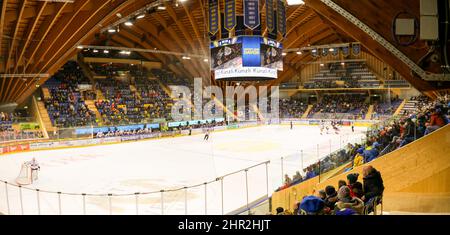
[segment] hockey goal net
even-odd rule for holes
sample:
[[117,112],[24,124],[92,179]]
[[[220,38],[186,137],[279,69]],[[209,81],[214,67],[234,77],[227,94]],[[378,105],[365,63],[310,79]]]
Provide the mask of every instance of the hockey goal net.
[[33,183],[33,181],[37,179],[37,172],[35,171],[33,172],[31,167],[29,163],[23,163],[19,175],[16,179],[16,183],[20,185],[29,185]]

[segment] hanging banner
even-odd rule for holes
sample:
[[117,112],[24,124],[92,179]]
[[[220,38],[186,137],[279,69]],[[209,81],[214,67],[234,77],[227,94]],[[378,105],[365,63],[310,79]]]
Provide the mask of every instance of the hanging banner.
[[310,51],[312,52],[311,53],[312,57],[318,57],[319,56],[318,49],[314,49]]
[[275,29],[274,14],[275,9],[274,8],[273,0],[266,0],[265,4],[266,8],[266,26],[268,30],[269,33],[273,33],[274,29]]
[[244,8],[244,25],[250,29],[253,30],[260,26],[260,22],[259,5],[259,0],[243,0]]
[[219,12],[219,0],[209,0],[209,5],[208,9],[209,15],[209,33],[213,35],[215,35],[219,30],[220,15]]
[[277,25],[278,31],[284,38],[286,35],[286,4],[285,0],[277,0]]
[[342,47],[342,52],[343,56],[348,56],[349,54],[349,47]]
[[325,57],[329,54],[328,53],[329,49],[327,48],[323,48],[322,51],[322,56]]
[[224,28],[229,31],[233,30],[235,28],[236,24],[236,7],[235,0],[224,0],[224,18],[225,16]]
[[358,43],[353,43],[352,45],[352,49],[353,55],[358,56],[360,54],[361,48],[360,44]]
[[333,52],[332,50],[331,53],[334,57],[338,56],[339,52],[339,48],[333,48]]

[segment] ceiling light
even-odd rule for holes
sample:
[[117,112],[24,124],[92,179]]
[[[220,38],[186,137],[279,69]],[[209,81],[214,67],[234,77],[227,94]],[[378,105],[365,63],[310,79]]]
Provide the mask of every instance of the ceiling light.
[[340,64],[343,66],[346,64],[343,62]]
[[315,49],[313,49],[312,52],[315,53],[318,51]]
[[98,50],[96,49],[93,50],[94,53],[98,53]]
[[321,67],[325,66],[323,65],[325,64],[320,64]]
[[191,58],[187,56],[183,56],[182,59],[188,60],[192,59]]
[[77,46],[77,49],[83,49],[83,46]]
[[291,6],[292,5],[302,5],[304,4],[304,0],[287,0],[287,4]]
[[283,51],[282,56],[286,56],[287,54],[288,53],[284,52]]
[[334,48],[330,48],[329,51],[332,52],[334,51]]
[[107,50],[102,51],[106,54],[108,54],[110,52]]
[[157,9],[160,10],[166,10],[166,7],[164,6],[158,6]]
[[140,14],[142,15],[139,15],[135,18],[137,19],[141,19],[145,17],[145,14]]
[[124,25],[129,26],[133,26],[133,23],[130,21],[128,21],[124,23],[126,24]]
[[297,51],[296,54],[301,55],[303,53],[301,51]]
[[115,33],[117,31],[114,29],[108,29],[108,32],[111,33]]
[[206,62],[210,61],[207,59],[202,60],[205,62]]

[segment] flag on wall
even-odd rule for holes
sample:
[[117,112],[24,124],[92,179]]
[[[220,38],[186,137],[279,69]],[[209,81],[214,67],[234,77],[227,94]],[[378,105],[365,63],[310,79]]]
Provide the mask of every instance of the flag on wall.
[[353,43],[352,46],[352,51],[353,55],[357,56],[359,55],[361,51],[361,47],[360,43]]

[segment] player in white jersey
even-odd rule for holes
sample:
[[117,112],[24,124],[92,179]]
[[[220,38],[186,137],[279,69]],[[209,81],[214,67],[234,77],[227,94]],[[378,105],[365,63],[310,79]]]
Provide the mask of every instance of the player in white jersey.
[[40,170],[40,166],[34,157],[31,162],[29,162],[31,170],[31,174],[32,174],[34,180],[37,180],[38,178],[38,171]]

